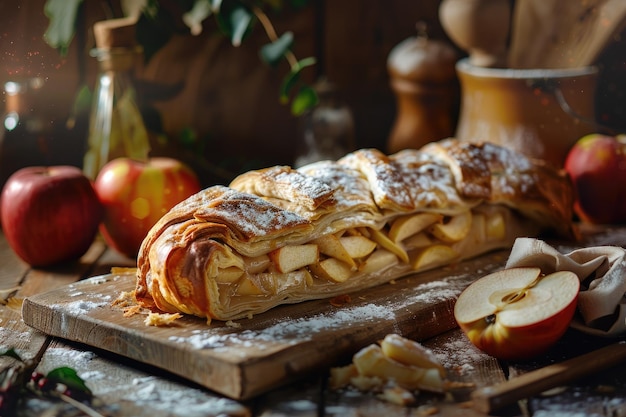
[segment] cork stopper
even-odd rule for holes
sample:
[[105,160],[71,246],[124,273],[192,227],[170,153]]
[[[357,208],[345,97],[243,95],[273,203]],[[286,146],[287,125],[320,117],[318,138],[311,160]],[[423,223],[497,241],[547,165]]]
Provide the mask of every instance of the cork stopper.
[[113,19],[96,22],[93,27],[96,47],[100,49],[123,48],[127,48],[136,46],[136,37],[135,39],[136,29],[137,17],[133,16],[132,17]]

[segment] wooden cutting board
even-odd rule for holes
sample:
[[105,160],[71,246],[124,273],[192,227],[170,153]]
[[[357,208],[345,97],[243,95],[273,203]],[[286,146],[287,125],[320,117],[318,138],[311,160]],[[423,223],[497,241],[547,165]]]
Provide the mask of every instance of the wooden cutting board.
[[122,292],[134,289],[135,278],[133,274],[108,275],[90,278],[50,292],[24,299],[22,314],[25,323],[47,334],[83,343],[161,368],[234,399],[247,399],[311,373],[350,360],[352,354],[364,346],[382,339],[386,334],[397,333],[420,341],[454,328],[453,305],[460,292],[474,280],[503,267],[509,253],[502,250],[452,266],[421,273],[350,295],[350,301],[340,305],[327,299],[278,307],[266,313],[230,324],[214,321],[209,326],[204,319],[184,317],[168,327],[145,326],[143,314],[124,318],[121,308],[111,306]]

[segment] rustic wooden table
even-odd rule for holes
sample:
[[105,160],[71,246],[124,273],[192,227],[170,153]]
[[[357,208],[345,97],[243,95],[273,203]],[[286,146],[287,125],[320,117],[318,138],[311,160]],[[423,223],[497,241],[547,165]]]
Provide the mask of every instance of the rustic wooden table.
[[[0,293],[3,297],[0,306],[0,354],[12,348],[24,359],[37,361],[37,371],[45,373],[56,367],[67,366],[76,370],[95,395],[94,408],[103,416],[158,416],[297,416],[370,416],[387,415],[416,416],[428,415],[451,416],[480,416],[485,414],[476,411],[468,400],[470,390],[516,378],[522,374],[580,355],[616,341],[592,338],[570,330],[557,346],[540,359],[523,363],[501,363],[473,348],[457,328],[424,341],[448,369],[450,379],[468,383],[471,387],[445,395],[420,394],[416,405],[408,407],[384,402],[371,393],[361,393],[353,389],[332,390],[327,387],[328,369],[322,369],[293,383],[245,401],[232,400],[163,371],[96,348],[48,336],[27,326],[22,320],[19,301],[29,296],[59,288],[89,277],[108,273],[114,266],[134,266],[134,261],[120,256],[98,240],[78,263],[70,266],[45,270],[33,269],[18,259],[0,234]],[[514,403],[490,414],[504,416],[626,416],[626,362],[592,374],[546,392]],[[86,415],[71,405],[21,391],[16,416],[75,416]],[[587,230],[586,245],[608,244],[626,246],[626,229],[603,229]],[[0,382],[16,365],[16,360],[7,356],[0,356]]]

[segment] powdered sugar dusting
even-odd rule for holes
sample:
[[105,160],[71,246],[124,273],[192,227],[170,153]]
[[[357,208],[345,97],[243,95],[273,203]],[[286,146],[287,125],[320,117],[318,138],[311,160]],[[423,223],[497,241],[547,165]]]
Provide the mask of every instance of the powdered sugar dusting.
[[[0,353],[3,353],[11,348],[15,348],[15,343],[20,343],[18,344],[26,346],[31,342],[32,333],[28,332],[20,332],[9,329],[10,328],[0,326]],[[4,345],[3,341],[8,341],[10,340],[14,342],[12,346]]]
[[445,346],[445,350],[435,351],[434,353],[445,368],[460,375],[470,374],[474,369],[474,364],[481,363],[479,362],[487,356],[468,341],[470,340],[462,339],[448,341]]
[[219,396],[215,396],[205,391],[153,376],[117,364],[113,367],[94,353],[89,351],[80,351],[62,347],[48,349],[39,371],[46,373],[57,367],[66,366],[72,367],[85,382],[94,395],[105,403],[109,398],[116,404],[128,402],[127,411],[130,404],[143,410],[142,415],[149,415],[150,411],[160,415],[193,417],[232,416],[248,416],[249,412],[244,406],[232,400]]
[[189,344],[193,349],[211,349],[218,351],[235,347],[265,349],[277,343],[294,345],[312,339],[321,332],[337,329],[343,329],[357,323],[362,326],[366,326],[370,323],[382,321],[395,321],[395,314],[393,310],[386,306],[371,304],[366,304],[349,308],[344,308],[326,313],[294,319],[284,318],[274,324],[259,330],[245,330],[235,333],[219,334],[213,328],[206,331],[195,330],[191,336],[172,336],[168,339],[173,342]]

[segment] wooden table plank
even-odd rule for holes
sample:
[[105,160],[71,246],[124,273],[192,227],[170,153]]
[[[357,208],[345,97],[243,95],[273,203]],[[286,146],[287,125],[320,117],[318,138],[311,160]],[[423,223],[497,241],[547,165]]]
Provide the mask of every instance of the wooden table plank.
[[333,362],[360,347],[380,339],[390,332],[395,332],[417,339],[425,339],[456,327],[451,307],[459,293],[480,275],[502,267],[505,258],[500,251],[453,266],[423,273],[351,295],[352,301],[345,306],[332,307],[328,299],[279,307],[251,318],[238,321],[235,328],[219,321],[207,326],[204,320],[186,316],[170,327],[145,326],[143,314],[124,318],[121,311],[112,309],[109,304],[123,292],[134,289],[135,275],[110,276],[87,280],[31,297],[25,301],[23,312],[25,323],[49,334],[104,348],[114,352],[181,375],[232,398],[247,399],[280,385],[284,385]]
[[[159,417],[205,417],[219,416],[248,417],[252,414],[247,406],[209,392],[184,380],[174,378],[169,374],[163,373],[158,370],[129,361],[123,361],[107,352],[96,350],[80,344],[68,344],[58,340],[54,340],[44,354],[37,370],[44,374],[57,367],[68,366],[74,369],[92,391],[96,399],[94,408],[106,416]],[[26,404],[27,408],[40,408],[44,399],[31,397]],[[59,415],[70,415],[71,407],[63,406]],[[58,402],[48,401],[49,407],[55,407]]]

